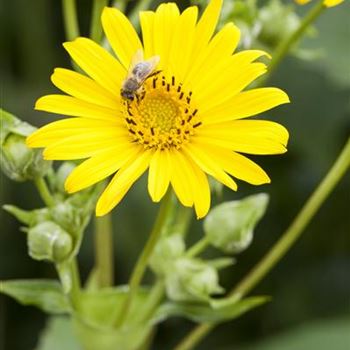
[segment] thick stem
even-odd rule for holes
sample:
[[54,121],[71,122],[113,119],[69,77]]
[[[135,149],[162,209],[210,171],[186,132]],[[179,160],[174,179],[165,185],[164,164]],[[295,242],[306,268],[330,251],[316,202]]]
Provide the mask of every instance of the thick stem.
[[109,214],[102,217],[96,217],[94,221],[95,227],[94,237],[95,241],[94,248],[95,246],[95,268],[97,272],[98,284],[100,288],[113,286],[114,266],[113,243],[112,216]]
[[288,53],[293,45],[300,39],[306,30],[316,19],[322,12],[326,8],[323,4],[323,0],[321,0],[313,7],[312,7],[305,17],[304,17],[299,26],[291,35],[282,40],[273,53],[271,61],[268,67],[268,75],[266,75],[259,81],[259,85],[263,85],[266,80],[268,79],[278,66],[280,63]]
[[168,214],[172,212],[173,201],[172,196],[172,191],[169,189],[167,193],[164,197],[162,201],[156,221],[148,240],[135,266],[128,284],[129,286],[129,292],[125,302],[122,307],[117,319],[115,321],[115,325],[118,326],[122,325],[128,314],[132,303],[132,301],[136,294],[145,272],[150,258],[153,251],[163,231],[163,228],[169,220],[169,216]]
[[79,36],[79,28],[77,16],[76,5],[76,1],[74,0],[62,0],[62,6],[64,22],[66,37],[69,41],[73,40]]
[[78,266],[76,257],[75,259],[74,257],[70,264],[70,271],[72,283],[72,287],[69,293],[69,294],[73,307],[77,308],[80,298],[81,286],[79,272]]
[[55,205],[55,201],[53,196],[51,194],[44,179],[45,178],[39,177],[35,179],[34,182],[41,197],[45,204],[49,207],[51,207]]
[[108,5],[109,0],[94,0],[93,5],[91,21],[90,28],[90,38],[96,42],[100,42],[102,38],[102,32],[101,19],[100,19],[103,8]]
[[[350,167],[350,137],[334,164],[320,184],[308,200],[300,212],[290,226],[277,242],[265,256],[239,284],[232,290],[231,295],[235,294],[241,297],[245,296],[249,292],[264,278],[289,250],[302,233],[308,224],[343,176]],[[176,346],[174,350],[189,350],[194,348],[217,324],[203,324],[198,326],[183,340]]]
[[149,7],[151,3],[153,0],[139,0],[134,7],[128,16],[130,21],[134,26],[137,30],[139,27],[139,20],[138,15],[139,17],[139,12],[142,11],[149,9]]
[[209,245],[210,244],[209,240],[205,235],[203,238],[198,241],[186,252],[186,256],[189,257],[193,257],[199,254],[205,250]]
[[159,304],[160,304],[164,297],[165,288],[164,283],[162,280],[158,280],[154,285],[151,290],[148,298],[144,306],[140,311],[140,315],[138,320],[140,324],[147,321],[151,316],[154,311]]

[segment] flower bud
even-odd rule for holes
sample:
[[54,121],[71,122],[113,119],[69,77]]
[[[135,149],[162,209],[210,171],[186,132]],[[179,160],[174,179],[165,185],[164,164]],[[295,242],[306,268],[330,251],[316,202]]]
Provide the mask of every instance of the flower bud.
[[73,249],[73,241],[71,236],[59,226],[55,223],[50,221],[45,221],[29,229],[27,239],[29,254],[34,260],[47,260],[59,263],[68,258]]
[[9,178],[15,181],[21,181],[32,180],[37,177],[45,175],[51,165],[51,162],[43,160],[41,150],[34,149],[30,149],[26,146],[25,141],[26,137],[33,132],[35,128],[10,114],[0,109],[0,120],[2,128],[0,136],[1,151],[0,164],[3,171]]
[[150,261],[150,265],[153,271],[158,274],[163,275],[171,268],[174,260],[182,255],[185,251],[185,244],[183,238],[180,234],[172,234],[174,235],[164,237],[159,241],[155,248],[152,256]]
[[76,166],[73,162],[63,162],[58,168],[54,178],[55,183],[54,184],[55,189],[60,192],[64,194],[67,194],[66,190],[65,192],[64,184],[68,176]]
[[84,218],[82,214],[82,209],[77,208],[70,204],[68,200],[64,202],[62,202],[51,208],[51,215],[53,220],[60,225],[63,229],[72,234],[75,234],[83,228],[83,224]]
[[213,208],[207,216],[204,222],[204,231],[209,240],[212,245],[226,253],[239,253],[248,247],[252,240],[253,236],[253,230],[265,212],[268,202],[268,195],[264,194],[258,194],[247,197],[243,200],[227,202],[221,204]]
[[224,289],[218,285],[218,274],[216,269],[203,261],[199,259],[195,259],[184,257],[174,260],[172,267],[171,272],[166,275],[165,283],[166,287],[167,296],[174,301],[199,301],[197,300],[207,301],[212,294],[222,293]]

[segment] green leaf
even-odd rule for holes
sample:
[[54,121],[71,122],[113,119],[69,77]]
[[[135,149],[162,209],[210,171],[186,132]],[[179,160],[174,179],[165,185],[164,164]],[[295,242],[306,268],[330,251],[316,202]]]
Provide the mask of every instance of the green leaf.
[[1,281],[0,284],[0,292],[13,298],[23,305],[33,305],[48,313],[55,314],[70,313],[70,308],[67,297],[63,293],[61,286],[57,281],[51,280],[42,280],[23,280]]
[[216,323],[234,319],[238,317],[252,309],[269,301],[271,298],[264,296],[257,297],[251,297],[237,302],[237,297],[229,297],[230,301],[219,303],[214,307],[210,305],[186,303],[166,303],[158,309],[155,319],[157,321],[173,316],[181,316],[199,323]]
[[140,288],[133,302],[130,312],[125,321],[124,327],[117,329],[115,327],[114,322],[128,294],[128,286],[122,286],[117,288],[105,288],[105,289],[85,291],[80,296],[79,308],[75,316],[74,323],[75,334],[83,345],[84,350],[114,350],[118,349],[125,350],[133,350],[138,349],[146,340],[152,331],[153,324],[149,322],[138,322],[140,309],[145,305],[146,299],[149,293],[146,289]]
[[42,332],[40,336],[39,344],[35,350],[82,350],[72,331],[71,319],[64,317],[54,317],[49,319],[44,330]]
[[350,343],[350,318],[348,317],[344,318],[320,320],[307,323],[286,331],[275,336],[270,337],[265,340],[261,341],[257,344],[240,347],[241,350],[285,350],[306,349],[311,350],[315,349],[320,350],[348,350]]
[[[120,286],[115,288],[106,288],[97,290],[91,289],[93,290],[84,291],[81,295],[78,313],[84,321],[91,325],[99,328],[104,327],[111,327],[115,318],[115,313],[111,312],[111,310],[115,311],[121,308],[128,294],[128,286]],[[132,323],[139,310],[144,304],[149,293],[148,289],[143,288],[139,288],[136,296],[133,302],[132,307],[126,321],[129,325]]]

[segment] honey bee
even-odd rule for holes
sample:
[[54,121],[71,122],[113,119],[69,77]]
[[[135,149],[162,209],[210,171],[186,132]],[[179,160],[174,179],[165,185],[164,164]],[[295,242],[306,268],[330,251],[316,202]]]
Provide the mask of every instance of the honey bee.
[[159,56],[154,56],[145,61],[143,58],[143,53],[140,48],[136,53],[132,59],[128,74],[122,85],[121,91],[121,95],[124,99],[132,101],[137,94],[141,89],[144,82],[150,77],[160,73],[160,71],[154,71],[159,62],[160,58]]

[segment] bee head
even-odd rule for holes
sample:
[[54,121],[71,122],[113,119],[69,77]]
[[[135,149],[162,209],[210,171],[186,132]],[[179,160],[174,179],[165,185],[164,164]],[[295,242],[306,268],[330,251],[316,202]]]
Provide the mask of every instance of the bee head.
[[134,93],[132,91],[121,89],[121,95],[124,99],[128,100],[133,101],[134,97]]

